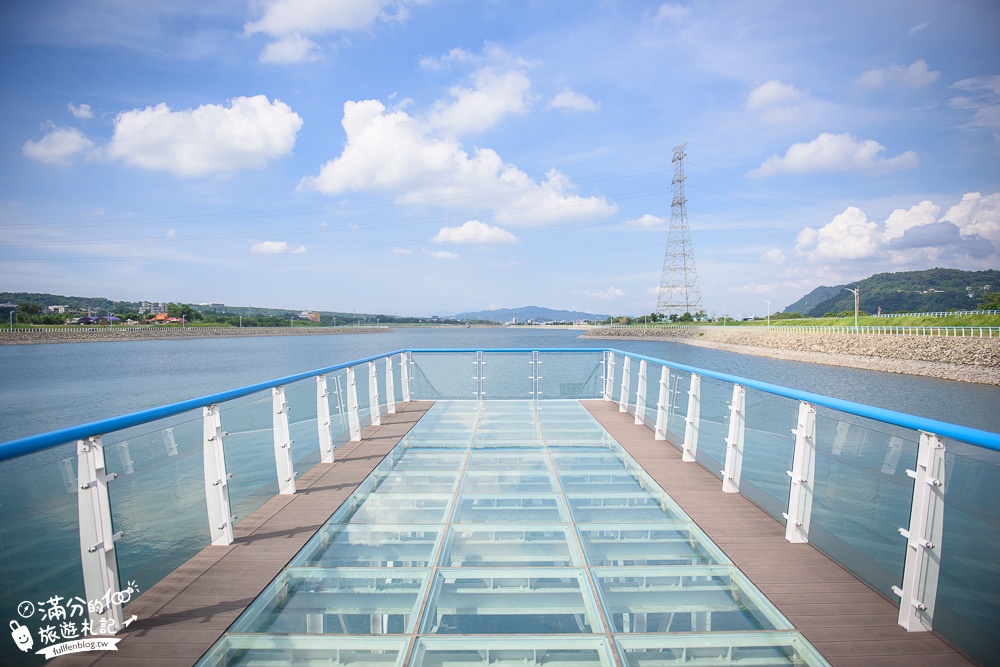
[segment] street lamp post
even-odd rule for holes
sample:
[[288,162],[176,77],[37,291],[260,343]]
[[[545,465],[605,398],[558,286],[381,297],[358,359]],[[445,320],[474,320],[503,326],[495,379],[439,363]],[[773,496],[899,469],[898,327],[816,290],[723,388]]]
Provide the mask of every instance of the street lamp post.
[[16,307],[10,311],[10,327],[11,333],[14,329],[14,316],[16,311]]
[[854,289],[850,288],[846,288],[846,291],[852,292],[854,296],[855,303],[855,307],[854,328],[856,333],[858,326],[859,299],[860,287]]

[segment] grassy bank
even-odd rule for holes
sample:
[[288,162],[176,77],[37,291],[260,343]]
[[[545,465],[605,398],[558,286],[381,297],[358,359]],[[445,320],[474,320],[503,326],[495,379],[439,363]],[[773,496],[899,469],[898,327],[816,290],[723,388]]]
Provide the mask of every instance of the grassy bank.
[[[946,327],[975,327],[1000,326],[1000,315],[958,315],[938,317],[914,315],[915,316],[889,317],[862,316],[858,317],[858,326],[923,326]],[[771,318],[770,322],[771,326],[831,326],[835,327],[854,326],[854,317],[828,317],[824,318],[805,318],[787,319]],[[767,326],[768,320],[756,320],[747,322],[730,320],[726,320],[725,326]],[[724,326],[721,320],[710,325]]]

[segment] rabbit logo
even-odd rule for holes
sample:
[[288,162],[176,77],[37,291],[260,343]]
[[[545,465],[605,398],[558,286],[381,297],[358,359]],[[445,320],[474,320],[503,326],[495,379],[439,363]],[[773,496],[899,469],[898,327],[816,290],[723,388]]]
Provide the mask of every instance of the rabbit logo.
[[19,648],[23,652],[29,652],[33,645],[33,639],[28,627],[22,626],[15,620],[10,620],[10,626],[12,633],[12,637]]

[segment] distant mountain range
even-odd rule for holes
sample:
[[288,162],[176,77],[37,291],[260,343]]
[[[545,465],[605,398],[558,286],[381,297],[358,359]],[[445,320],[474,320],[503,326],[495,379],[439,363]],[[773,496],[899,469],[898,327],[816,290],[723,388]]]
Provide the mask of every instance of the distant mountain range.
[[459,313],[451,316],[452,319],[465,320],[490,320],[502,323],[509,322],[516,318],[519,323],[530,320],[534,322],[560,322],[564,321],[573,322],[581,320],[605,320],[609,315],[588,313],[576,311],[558,310],[534,306],[526,306],[521,308],[486,310],[480,311]]
[[861,311],[875,314],[881,306],[882,313],[917,312],[937,312],[955,309],[962,310],[973,310],[987,293],[1000,291],[1000,270],[972,271],[935,268],[930,270],[877,274],[862,280],[843,285],[819,287],[784,309],[785,313],[800,313],[805,316],[820,317],[829,313],[854,312],[854,295],[846,288],[859,289]]

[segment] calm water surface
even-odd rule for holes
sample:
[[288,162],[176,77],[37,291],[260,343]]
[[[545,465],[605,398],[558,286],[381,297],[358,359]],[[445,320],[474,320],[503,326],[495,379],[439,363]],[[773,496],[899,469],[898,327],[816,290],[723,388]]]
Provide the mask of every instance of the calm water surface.
[[580,331],[539,328],[425,328],[401,329],[383,334],[331,335],[5,346],[0,347],[0,442],[197,397],[402,348],[565,347],[615,347],[654,357],[1000,433],[1000,387],[769,359],[671,343],[628,341],[598,341],[579,338]]

